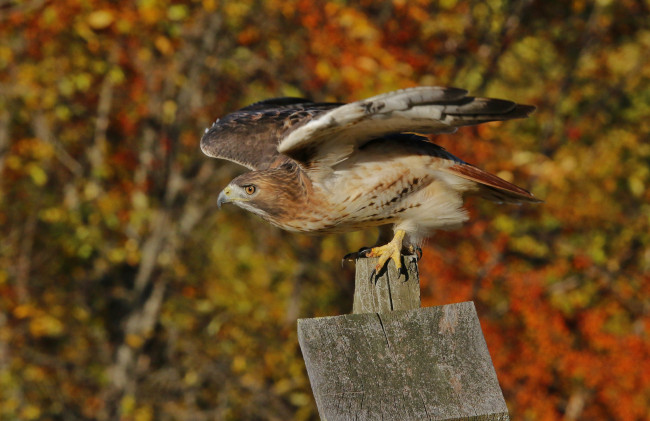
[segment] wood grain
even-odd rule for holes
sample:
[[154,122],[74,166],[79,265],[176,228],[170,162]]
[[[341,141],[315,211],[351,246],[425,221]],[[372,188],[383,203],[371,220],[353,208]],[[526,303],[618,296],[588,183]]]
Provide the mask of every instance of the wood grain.
[[370,277],[379,258],[361,258],[356,261],[356,270],[353,314],[366,313],[382,313],[397,310],[406,310],[420,308],[420,286],[416,256],[403,256],[404,273],[399,273],[391,259],[385,270],[381,271],[378,276]]
[[398,310],[382,314],[370,313],[298,320],[298,336],[321,419],[330,421],[351,420],[509,420],[506,404],[502,395],[473,303],[466,302],[450,305],[409,310]]

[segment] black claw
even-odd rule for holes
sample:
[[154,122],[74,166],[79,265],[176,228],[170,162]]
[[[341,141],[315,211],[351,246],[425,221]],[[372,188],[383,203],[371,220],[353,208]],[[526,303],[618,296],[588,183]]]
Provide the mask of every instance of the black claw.
[[402,275],[404,275],[404,282],[407,282],[409,278],[408,275],[408,271],[405,266],[406,265],[401,265],[403,266],[399,269],[398,274],[401,278]]
[[374,283],[376,284],[379,278],[388,271],[388,266],[390,261],[388,261],[378,270],[377,271],[376,266],[372,271],[370,277],[370,279],[372,282],[374,277]]
[[366,247],[362,247],[359,251],[346,254],[342,259],[342,265],[344,261],[355,261],[361,258],[367,258],[369,253],[373,249]]
[[366,258],[368,258],[369,253],[372,251],[372,248],[366,247],[362,247],[358,252],[357,254],[361,257]]
[[415,254],[417,257],[418,262],[420,260],[421,260],[423,253],[421,248],[417,246],[415,248]]

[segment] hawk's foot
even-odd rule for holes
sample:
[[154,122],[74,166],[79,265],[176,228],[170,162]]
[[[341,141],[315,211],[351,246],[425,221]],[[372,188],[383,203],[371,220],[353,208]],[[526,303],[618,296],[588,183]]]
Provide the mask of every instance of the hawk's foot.
[[[362,247],[356,252],[352,252],[347,254],[343,256],[341,263],[342,265],[347,261],[351,262],[361,258],[374,257],[369,254],[372,252],[373,248],[369,247]],[[416,256],[417,260],[421,260],[423,253],[421,247],[412,245],[409,245],[402,248],[401,255],[407,255]],[[386,247],[386,245],[382,247]]]
[[382,270],[389,260],[393,260],[398,271],[402,270],[401,256],[402,244],[405,233],[403,230],[396,230],[394,237],[388,244],[370,249],[366,254],[366,257],[379,257],[379,260],[371,276],[371,278]]

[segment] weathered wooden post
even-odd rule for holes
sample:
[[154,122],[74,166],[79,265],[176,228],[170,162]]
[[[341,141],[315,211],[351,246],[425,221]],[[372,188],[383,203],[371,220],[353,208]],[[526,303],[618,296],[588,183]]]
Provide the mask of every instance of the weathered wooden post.
[[356,261],[356,279],[353,314],[349,315],[298,320],[298,337],[321,419],[329,421],[350,420],[509,420],[507,409],[487,348],[473,303],[466,302],[436,307],[420,308],[420,289],[416,258],[405,256],[404,261],[409,275],[399,275],[391,261],[386,272],[374,283],[369,279],[377,259],[361,259]]

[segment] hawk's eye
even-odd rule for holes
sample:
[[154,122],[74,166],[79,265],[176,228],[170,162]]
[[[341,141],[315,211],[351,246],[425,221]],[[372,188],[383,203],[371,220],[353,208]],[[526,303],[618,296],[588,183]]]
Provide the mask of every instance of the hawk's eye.
[[255,193],[256,189],[257,188],[253,185],[247,185],[249,186],[245,186],[245,192],[249,195],[251,195]]

